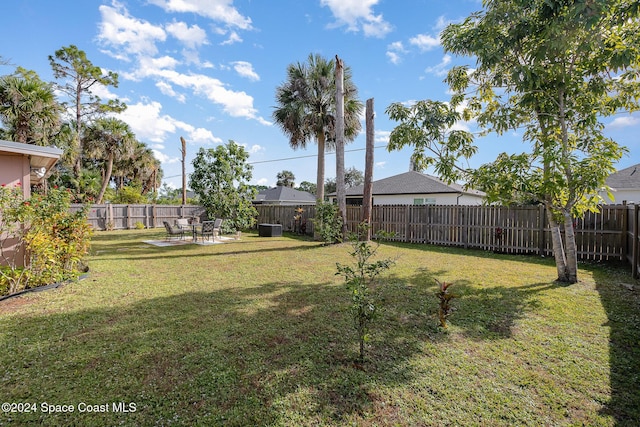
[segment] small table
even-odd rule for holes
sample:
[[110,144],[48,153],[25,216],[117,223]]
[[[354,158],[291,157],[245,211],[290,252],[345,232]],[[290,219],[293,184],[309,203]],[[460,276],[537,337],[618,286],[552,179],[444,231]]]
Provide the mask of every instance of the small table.
[[282,224],[268,224],[264,223],[262,224],[258,224],[259,237],[275,237],[282,236]]

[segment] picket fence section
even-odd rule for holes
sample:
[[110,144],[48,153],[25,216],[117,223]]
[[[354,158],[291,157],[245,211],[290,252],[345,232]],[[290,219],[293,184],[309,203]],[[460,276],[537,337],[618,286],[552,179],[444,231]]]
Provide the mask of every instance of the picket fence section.
[[[514,254],[532,254],[544,256],[553,256],[551,232],[543,206],[512,207],[492,206],[382,205],[372,207],[372,233],[382,230],[393,235],[395,241],[460,247]],[[579,259],[597,261],[625,261],[631,264],[634,277],[638,277],[640,249],[640,224],[639,205],[605,205],[596,213],[589,212],[573,222]],[[206,219],[206,212],[201,206],[135,205],[104,204],[91,206],[88,221],[96,230],[163,227],[163,220],[172,223],[179,218],[193,218],[201,221]],[[284,231],[313,233],[313,220],[316,206],[293,206],[271,205],[255,205],[258,212],[257,223],[281,223]],[[361,220],[361,206],[347,206],[347,229],[355,233]],[[81,205],[72,205],[73,210],[80,209]]]

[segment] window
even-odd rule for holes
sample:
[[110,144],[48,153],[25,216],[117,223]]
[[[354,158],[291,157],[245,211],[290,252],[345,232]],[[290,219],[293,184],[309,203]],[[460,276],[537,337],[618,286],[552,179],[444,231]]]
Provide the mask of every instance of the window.
[[436,199],[434,198],[414,198],[413,201],[413,205],[435,205],[436,203]]

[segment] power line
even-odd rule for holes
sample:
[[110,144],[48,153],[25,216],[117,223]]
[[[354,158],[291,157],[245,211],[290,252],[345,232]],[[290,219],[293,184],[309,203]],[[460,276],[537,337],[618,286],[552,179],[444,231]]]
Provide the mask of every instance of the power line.
[[[300,159],[305,158],[317,157],[317,154],[309,154],[311,155],[297,156],[285,158],[273,159],[260,161],[248,162],[248,164],[255,164],[270,163],[284,161]],[[345,153],[350,152],[365,151],[367,148],[359,148],[357,149],[345,150]],[[171,178],[180,177],[183,175],[175,175],[173,176],[162,177],[167,179]],[[387,145],[379,145],[374,147],[375,149],[380,148],[385,148]],[[335,152],[326,152],[330,155],[335,154]]]

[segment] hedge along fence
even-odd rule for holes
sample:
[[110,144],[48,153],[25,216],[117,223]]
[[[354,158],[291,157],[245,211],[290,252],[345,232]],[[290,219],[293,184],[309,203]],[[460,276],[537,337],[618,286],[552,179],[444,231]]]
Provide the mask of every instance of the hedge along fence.
[[[515,254],[534,254],[544,256],[553,256],[551,232],[543,206],[506,207],[490,206],[380,205],[372,208],[372,233],[382,230],[395,234],[393,240],[411,243],[420,243],[468,248]],[[584,217],[574,220],[578,257],[583,260],[608,261],[625,261],[631,263],[634,277],[638,278],[640,263],[640,224],[639,205],[603,205],[598,213],[587,212]],[[148,228],[161,227],[164,220],[172,223],[179,218],[195,218],[200,221],[207,219],[204,207],[189,205],[174,206],[164,205],[129,205],[108,204],[91,206],[88,221],[97,230],[135,228],[138,222]],[[298,219],[297,206],[269,205],[255,205],[258,212],[257,223],[281,223],[284,231],[298,232],[302,223],[306,224],[306,234],[313,234],[313,219],[315,215],[315,206],[301,206],[303,211]],[[361,220],[361,206],[347,206],[347,225],[349,230],[355,232]],[[71,209],[79,209],[80,205],[73,205]]]

